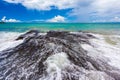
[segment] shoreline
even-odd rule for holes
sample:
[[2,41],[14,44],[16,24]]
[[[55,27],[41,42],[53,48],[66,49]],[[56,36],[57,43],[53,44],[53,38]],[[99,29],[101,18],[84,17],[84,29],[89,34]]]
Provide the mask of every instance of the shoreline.
[[[75,33],[76,34],[81,32],[82,33],[83,32],[83,33],[87,33],[92,35],[99,35],[103,37],[106,42],[112,45],[117,45],[117,43],[119,43],[119,40],[120,40],[120,35],[115,33],[113,34],[113,33],[107,33],[107,32],[103,32],[101,31],[101,32],[98,32],[98,31],[89,31],[87,30],[87,31],[84,31],[84,30],[79,30],[79,31],[66,31],[66,30],[50,30],[50,31],[58,31],[59,32],[60,31],[60,32],[69,32],[69,33]],[[14,33],[13,31],[0,31],[1,35],[0,36],[4,35],[3,36],[6,36],[7,39],[7,35],[9,37],[9,35],[12,37],[13,35],[15,37],[19,36],[18,36],[26,33],[30,31],[38,31],[39,33],[41,33],[41,36],[43,34],[44,35],[47,34],[47,32],[49,32],[49,31],[41,31],[41,30],[31,29],[31,30],[28,30],[24,32],[17,32],[16,30]],[[117,41],[113,40],[116,39]],[[2,38],[1,38],[2,39]],[[9,39],[9,38],[8,38]],[[12,38],[11,39],[12,39]],[[14,38],[13,38],[14,39]]]

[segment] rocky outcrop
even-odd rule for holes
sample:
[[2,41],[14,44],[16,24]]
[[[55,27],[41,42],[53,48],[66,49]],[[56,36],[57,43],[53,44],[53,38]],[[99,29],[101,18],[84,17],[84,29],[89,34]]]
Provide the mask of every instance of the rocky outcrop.
[[3,80],[120,80],[120,76],[119,72],[120,70],[110,65],[106,62],[102,60],[96,60],[92,57],[87,55],[87,51],[84,50],[81,46],[81,44],[89,44],[90,46],[89,39],[96,38],[91,34],[82,32],[72,33],[64,31],[48,31],[46,35],[42,35],[36,30],[32,30],[18,37],[16,40],[24,39],[24,42],[21,44],[13,48],[5,50],[1,52],[0,53],[0,79]]
[[29,36],[33,37],[31,36],[37,36],[39,32],[38,30],[31,30],[27,32],[26,33],[19,36],[16,40],[18,40],[26,38]]

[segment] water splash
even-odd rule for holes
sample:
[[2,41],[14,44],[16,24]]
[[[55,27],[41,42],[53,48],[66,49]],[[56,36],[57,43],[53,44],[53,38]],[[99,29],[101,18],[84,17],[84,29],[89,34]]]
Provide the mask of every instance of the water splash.
[[[73,33],[56,31],[51,31],[46,34],[42,35],[37,31],[31,31],[27,33],[14,38],[16,42],[17,41],[22,40],[22,42],[21,43],[16,45],[16,46],[5,49],[0,52],[0,79],[3,80],[118,80],[120,79],[119,75],[120,75],[119,71],[120,71],[119,67],[112,63],[115,63],[119,64],[119,61],[117,57],[119,55],[119,48],[113,46],[105,42],[104,37],[101,35],[95,35],[90,33],[82,32]],[[113,56],[114,52],[117,56]],[[108,50],[110,50],[109,54]]]

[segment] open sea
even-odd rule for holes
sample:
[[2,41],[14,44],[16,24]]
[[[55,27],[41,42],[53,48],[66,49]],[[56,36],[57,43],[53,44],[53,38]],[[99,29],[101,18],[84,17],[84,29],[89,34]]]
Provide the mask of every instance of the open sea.
[[3,24],[0,24],[0,31],[11,32],[24,32],[32,29],[36,29],[44,32],[51,30],[57,30],[72,31],[81,31],[79,30],[87,31],[96,32],[103,33],[103,32],[107,33],[105,32],[110,33],[115,33],[119,34],[120,32],[120,23],[7,23]]

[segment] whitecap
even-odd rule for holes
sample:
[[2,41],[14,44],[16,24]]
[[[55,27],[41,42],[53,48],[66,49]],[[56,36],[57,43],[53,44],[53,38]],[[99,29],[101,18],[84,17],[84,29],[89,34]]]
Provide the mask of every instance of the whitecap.
[[22,33],[12,32],[0,32],[0,51],[10,48],[12,48],[18,45],[24,41],[22,40],[16,40],[18,41],[14,40]]
[[82,47],[88,52],[88,56],[89,55],[96,59],[101,59],[107,62],[112,66],[116,67],[120,69],[120,48],[118,44],[120,44],[120,42],[116,41],[116,38],[120,37],[119,35],[108,35],[111,37],[115,36],[113,37],[115,38],[111,38],[117,42],[117,45],[113,45],[106,42],[105,39],[104,35],[97,34],[93,35],[97,37],[97,39],[91,39],[90,41],[91,45],[86,44],[82,44]]

